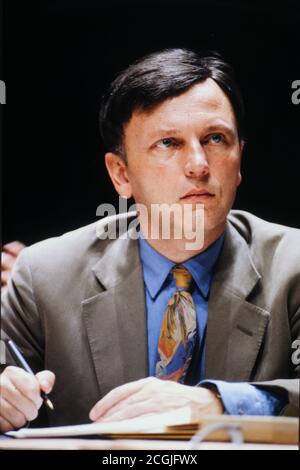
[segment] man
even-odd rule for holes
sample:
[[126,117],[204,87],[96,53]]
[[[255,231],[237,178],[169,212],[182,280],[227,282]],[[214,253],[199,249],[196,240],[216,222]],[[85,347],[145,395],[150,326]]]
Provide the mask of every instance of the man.
[[[41,403],[40,391],[50,392],[56,410],[48,413],[48,423],[52,425],[124,419],[191,405],[206,414],[298,414],[300,366],[292,360],[293,344],[300,335],[300,239],[299,230],[268,223],[246,212],[230,211],[241,179],[240,164],[243,145],[243,104],[229,66],[217,57],[200,57],[190,50],[173,49],[149,55],[132,65],[118,76],[104,97],[100,115],[102,137],[107,147],[105,162],[112,181],[119,195],[126,199],[132,197],[142,210],[105,219],[100,222],[22,250],[3,299],[3,329],[6,336],[14,339],[35,371],[40,371],[35,378],[15,366],[6,367],[1,378],[1,429],[6,431],[23,425],[37,416]],[[190,231],[182,230],[182,237],[164,237],[160,227],[158,237],[151,236],[151,228],[157,228],[151,208],[163,205],[170,207],[191,207]],[[202,228],[204,237],[191,246],[190,233],[196,235]],[[170,224],[186,230],[185,220]],[[112,237],[117,222],[117,238]]]

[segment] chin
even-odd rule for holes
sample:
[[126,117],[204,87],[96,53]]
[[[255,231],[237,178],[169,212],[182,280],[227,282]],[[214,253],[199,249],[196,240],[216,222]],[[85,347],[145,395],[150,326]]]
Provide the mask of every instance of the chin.
[[205,210],[204,221],[204,230],[206,233],[209,232],[213,232],[218,230],[222,230],[225,226],[226,222],[227,212],[219,212],[209,213],[211,212]]

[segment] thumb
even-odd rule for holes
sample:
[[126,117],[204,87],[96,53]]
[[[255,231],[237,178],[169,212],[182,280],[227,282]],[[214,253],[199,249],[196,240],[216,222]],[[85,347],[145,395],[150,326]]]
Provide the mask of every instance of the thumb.
[[41,390],[45,392],[46,393],[50,393],[54,385],[55,381],[55,376],[53,372],[46,370],[36,373],[36,377],[40,385]]

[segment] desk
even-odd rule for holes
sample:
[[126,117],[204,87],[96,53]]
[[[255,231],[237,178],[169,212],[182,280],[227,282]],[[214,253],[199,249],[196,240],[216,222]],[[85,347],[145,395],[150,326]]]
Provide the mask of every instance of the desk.
[[[87,439],[54,439],[8,439],[0,440],[0,450],[114,450],[190,450],[189,445],[187,441],[151,440],[107,440],[95,439],[91,440]],[[197,445],[197,450],[299,450],[299,446],[293,445],[263,444],[256,444],[246,443],[239,446],[225,442],[205,442]]]

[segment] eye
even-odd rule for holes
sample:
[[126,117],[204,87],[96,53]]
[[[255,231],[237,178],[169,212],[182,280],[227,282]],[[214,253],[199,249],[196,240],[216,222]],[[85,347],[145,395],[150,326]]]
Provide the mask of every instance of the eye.
[[204,142],[205,144],[208,143],[218,144],[226,142],[225,141],[225,139],[223,135],[219,133],[214,133],[207,137]]
[[175,141],[171,138],[164,138],[159,141],[158,141],[156,145],[161,148],[169,148],[173,147],[177,145]]

